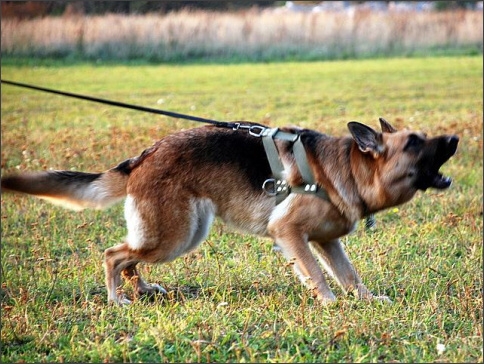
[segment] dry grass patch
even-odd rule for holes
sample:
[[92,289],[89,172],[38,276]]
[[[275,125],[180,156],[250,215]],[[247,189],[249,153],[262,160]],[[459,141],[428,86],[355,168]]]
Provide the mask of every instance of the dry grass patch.
[[316,59],[326,59],[380,55],[410,54],[441,49],[473,49],[477,52],[482,51],[483,33],[483,22],[482,11],[420,12],[370,12],[366,11],[310,13],[290,13],[252,10],[244,12],[228,13],[193,11],[182,11],[165,15],[124,15],[47,17],[29,20],[2,19],[1,44],[2,54],[12,56],[61,57],[72,56],[91,59],[106,59],[125,60],[135,58],[164,61],[185,60],[194,58],[272,60],[283,58]]

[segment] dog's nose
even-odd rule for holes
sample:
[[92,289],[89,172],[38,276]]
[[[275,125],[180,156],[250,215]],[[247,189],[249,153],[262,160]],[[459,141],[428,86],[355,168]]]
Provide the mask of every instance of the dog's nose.
[[452,135],[447,137],[447,142],[449,146],[457,146],[457,145],[459,141],[459,137],[456,135]]
[[447,136],[445,140],[447,144],[446,150],[450,153],[450,157],[451,156],[456,152],[458,143],[459,141],[459,137],[456,135],[450,135],[452,136]]
[[458,143],[459,141],[459,137],[456,135],[450,135],[452,136],[448,136],[447,140],[449,144],[452,143]]

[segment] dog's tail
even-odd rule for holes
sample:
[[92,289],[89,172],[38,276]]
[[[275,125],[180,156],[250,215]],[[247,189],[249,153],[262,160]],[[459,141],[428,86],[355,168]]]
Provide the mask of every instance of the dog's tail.
[[134,159],[123,162],[114,168],[102,173],[89,173],[70,171],[54,171],[32,172],[8,176],[1,179],[2,192],[7,191],[20,192],[36,196],[58,205],[75,210],[81,210],[86,208],[103,209],[123,199],[126,195],[126,189],[129,176]]

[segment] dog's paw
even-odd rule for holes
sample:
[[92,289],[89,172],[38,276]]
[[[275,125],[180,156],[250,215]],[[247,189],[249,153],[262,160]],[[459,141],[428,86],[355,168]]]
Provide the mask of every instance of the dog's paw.
[[332,292],[328,292],[324,294],[321,293],[314,289],[314,293],[313,294],[314,296],[322,305],[327,306],[332,304],[336,302],[336,297]]
[[388,296],[382,295],[375,295],[370,291],[366,288],[366,286],[362,284],[358,284],[356,288],[352,291],[356,298],[357,297],[362,300],[366,300],[370,301],[372,300],[376,300],[387,303],[393,303]]
[[117,303],[119,304],[117,305],[124,306],[129,305],[133,302],[132,301],[125,297],[120,297],[122,298],[119,298]]
[[149,285],[151,286],[151,291],[152,293],[163,294],[167,295],[167,292],[163,287],[158,284],[153,283]]
[[338,300],[334,297],[330,298],[332,297],[319,298],[318,296],[318,301],[324,306],[330,306],[336,303],[337,301]]
[[144,286],[140,287],[138,287],[138,293],[141,295],[147,295],[149,296],[158,294],[162,294],[166,295],[167,291],[161,286],[157,284],[144,284]]
[[124,306],[129,305],[133,302],[127,298],[123,295],[121,296],[119,296],[114,299],[112,298],[108,300],[108,303],[113,305],[120,306]]
[[380,295],[376,296],[374,295],[372,299],[380,301],[385,303],[392,304],[393,302],[389,297],[384,295]]

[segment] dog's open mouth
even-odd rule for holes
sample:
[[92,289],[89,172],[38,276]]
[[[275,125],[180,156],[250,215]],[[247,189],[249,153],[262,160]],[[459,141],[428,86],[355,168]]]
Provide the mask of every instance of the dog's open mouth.
[[445,189],[450,187],[452,183],[452,179],[450,177],[446,176],[441,173],[437,171],[433,172],[429,170],[425,171],[425,170],[420,173],[415,185],[417,189],[424,190],[430,188],[441,189]]
[[439,170],[441,166],[451,158],[455,154],[459,140],[458,136],[452,135],[454,136],[445,136],[433,139],[429,145],[428,150],[424,152],[423,156],[419,163],[419,176],[416,182],[416,186],[418,189],[425,190],[428,188],[445,189],[451,186],[452,182],[451,178],[442,174]]

